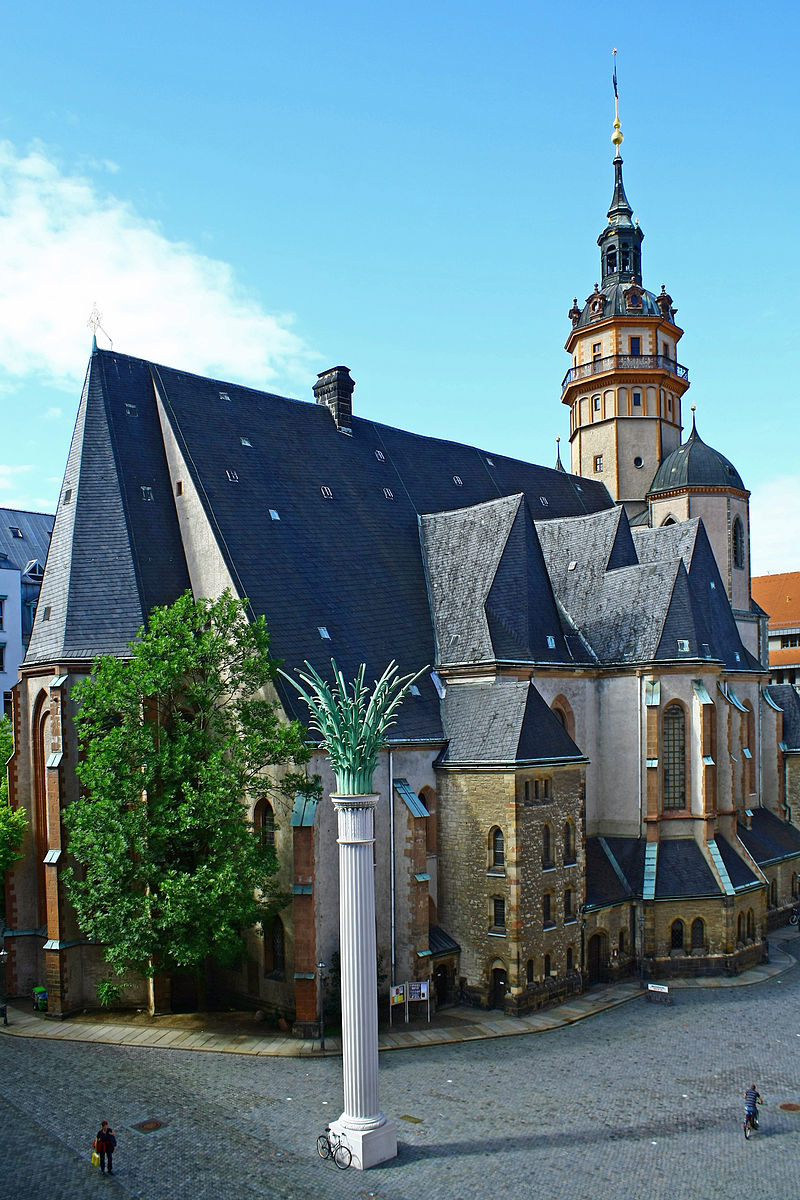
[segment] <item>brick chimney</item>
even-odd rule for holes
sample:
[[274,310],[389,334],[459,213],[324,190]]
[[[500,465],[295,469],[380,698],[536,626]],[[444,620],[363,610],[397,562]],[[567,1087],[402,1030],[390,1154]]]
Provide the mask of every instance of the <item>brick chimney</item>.
[[356,384],[350,375],[349,368],[345,366],[337,366],[319,374],[313,389],[317,403],[328,407],[340,431],[350,433],[352,425],[352,394]]

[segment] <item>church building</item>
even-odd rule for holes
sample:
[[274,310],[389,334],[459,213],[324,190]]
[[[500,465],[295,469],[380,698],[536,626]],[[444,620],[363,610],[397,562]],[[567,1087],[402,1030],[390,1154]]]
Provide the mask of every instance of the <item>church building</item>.
[[[562,401],[569,408],[571,468],[538,466],[486,450],[385,426],[357,413],[349,369],[339,365],[319,375],[309,404],[94,347],[81,397],[31,641],[15,693],[16,754],[10,768],[12,802],[26,807],[32,824],[25,859],[7,877],[9,993],[45,983],[56,1015],[93,1003],[104,960],[78,927],[59,878],[70,858],[60,814],[79,797],[73,687],[101,653],[124,656],[151,609],[184,593],[214,598],[228,587],[267,619],[273,652],[292,675],[307,661],[329,676],[331,657],[350,679],[363,661],[372,679],[391,661],[422,675],[407,696],[378,765],[375,864],[378,947],[389,983],[429,979],[438,1004],[457,999],[521,1013],[639,969],[652,978],[740,971],[764,958],[767,929],[782,921],[798,887],[800,824],[785,795],[785,757],[800,727],[794,690],[769,687],[764,614],[751,600],[748,491],[733,464],[702,440],[694,422],[682,443],[688,370],[677,361],[681,330],[671,296],[643,286],[641,230],[625,195],[617,120],[612,201],[600,238],[601,280],[582,306],[572,303]],[[327,799],[283,804],[257,795],[243,798],[247,816],[276,846],[287,905],[268,928],[249,930],[241,969],[216,973],[221,995],[290,1015],[299,1034],[315,1026],[319,961],[330,962],[338,947],[338,870],[334,811]],[[293,689],[280,680],[276,691],[287,717],[307,717]],[[324,753],[311,760],[328,794],[335,782]]]

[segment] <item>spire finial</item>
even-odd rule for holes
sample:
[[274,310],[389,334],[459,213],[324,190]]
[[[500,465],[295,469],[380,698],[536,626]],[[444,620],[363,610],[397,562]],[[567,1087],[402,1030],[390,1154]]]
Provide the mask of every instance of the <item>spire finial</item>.
[[694,403],[691,405],[692,419],[692,434],[697,435],[696,426],[696,420],[695,416],[696,410],[696,406]]
[[616,148],[615,158],[620,158],[620,148],[623,138],[619,116],[618,92],[616,62],[617,48],[614,48],[612,52],[613,58],[613,74],[612,78],[614,94],[614,100],[615,116],[613,124],[612,142]]
[[556,436],[557,450],[557,455],[555,467],[556,470],[563,473],[566,473],[561,459],[560,452],[560,436]]
[[93,351],[97,349],[96,334],[98,329],[107,337],[113,350],[113,342],[109,335],[103,328],[101,322],[103,318],[95,301],[86,327],[93,329]]

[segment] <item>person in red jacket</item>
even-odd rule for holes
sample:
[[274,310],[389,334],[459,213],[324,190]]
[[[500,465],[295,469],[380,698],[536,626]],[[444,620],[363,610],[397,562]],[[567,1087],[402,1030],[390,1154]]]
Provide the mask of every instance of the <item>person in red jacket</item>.
[[94,1147],[99,1154],[101,1173],[105,1173],[107,1161],[109,1175],[113,1173],[113,1153],[116,1146],[116,1137],[105,1119],[101,1124],[101,1128],[96,1135]]

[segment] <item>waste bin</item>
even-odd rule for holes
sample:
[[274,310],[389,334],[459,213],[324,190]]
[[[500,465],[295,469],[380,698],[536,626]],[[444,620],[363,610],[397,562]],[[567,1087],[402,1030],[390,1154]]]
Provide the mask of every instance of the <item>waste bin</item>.
[[36,1011],[47,1011],[48,1003],[48,994],[45,988],[36,986],[33,990],[33,1009]]

